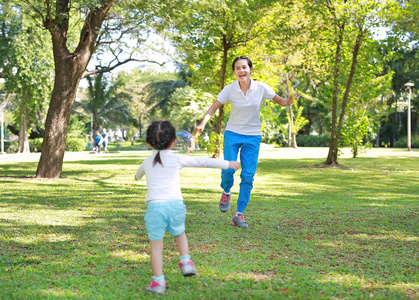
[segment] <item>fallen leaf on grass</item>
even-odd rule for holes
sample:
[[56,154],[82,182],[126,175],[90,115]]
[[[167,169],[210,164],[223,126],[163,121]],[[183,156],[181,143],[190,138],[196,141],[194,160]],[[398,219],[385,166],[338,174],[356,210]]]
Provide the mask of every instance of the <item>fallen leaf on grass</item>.
[[285,293],[287,293],[291,291],[288,289],[282,289],[280,292],[281,295]]

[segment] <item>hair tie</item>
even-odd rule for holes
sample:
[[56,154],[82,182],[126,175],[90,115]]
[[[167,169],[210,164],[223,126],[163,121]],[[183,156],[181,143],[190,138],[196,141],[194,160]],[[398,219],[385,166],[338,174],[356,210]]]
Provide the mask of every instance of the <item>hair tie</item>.
[[160,149],[158,149],[158,152],[160,152]]

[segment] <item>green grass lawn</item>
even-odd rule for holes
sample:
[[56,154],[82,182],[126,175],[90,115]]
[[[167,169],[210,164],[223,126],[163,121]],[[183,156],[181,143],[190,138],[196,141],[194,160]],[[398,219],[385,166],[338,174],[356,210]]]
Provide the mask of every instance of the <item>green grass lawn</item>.
[[[249,229],[240,229],[230,225],[239,186],[233,187],[232,208],[226,215],[218,211],[220,171],[215,169],[184,169],[182,173],[183,195],[188,208],[186,228],[192,257],[199,273],[196,277],[183,278],[178,267],[178,256],[173,237],[165,235],[164,270],[168,285],[167,294],[158,296],[146,293],[145,288],[151,277],[148,240],[143,219],[145,212],[145,181],[134,181],[133,177],[140,162],[149,155],[149,151],[123,152],[95,155],[84,155],[64,163],[62,180],[34,180],[37,161],[14,162],[0,161],[0,299],[141,299],[145,298],[188,299],[419,299],[419,152],[396,152],[381,150],[375,155],[373,151],[356,159],[344,157],[339,161],[346,168],[309,168],[325,159],[285,155],[283,148],[261,154],[252,197],[245,214]],[[205,155],[202,151],[191,155]]]

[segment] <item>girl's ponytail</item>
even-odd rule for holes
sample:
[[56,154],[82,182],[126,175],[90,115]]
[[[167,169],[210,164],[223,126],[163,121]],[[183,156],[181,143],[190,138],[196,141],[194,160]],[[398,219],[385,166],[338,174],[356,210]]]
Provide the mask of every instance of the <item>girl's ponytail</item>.
[[162,166],[163,164],[161,160],[160,154],[160,150],[159,149],[155,157],[154,156],[153,165],[154,166],[158,163],[160,163]]

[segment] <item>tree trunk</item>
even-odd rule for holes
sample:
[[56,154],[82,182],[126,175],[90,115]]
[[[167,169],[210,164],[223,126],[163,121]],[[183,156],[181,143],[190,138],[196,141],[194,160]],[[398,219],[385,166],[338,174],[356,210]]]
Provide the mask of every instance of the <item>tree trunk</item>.
[[65,151],[68,124],[71,112],[75,101],[77,89],[79,81],[71,76],[73,72],[68,72],[65,70],[58,71],[56,67],[55,83],[47,116],[45,128],[44,138],[42,146],[41,155],[36,174],[36,178],[56,178],[60,177],[62,170],[63,159]]
[[353,157],[351,158],[356,158],[358,153],[358,148],[356,145],[355,148],[354,146],[352,150],[353,154]]
[[21,124],[19,134],[19,142],[18,153],[28,153],[30,152],[29,143],[28,124],[27,115],[27,108],[26,104],[27,98],[27,92],[25,92],[21,102],[20,117],[20,122]]
[[60,16],[55,19],[51,19],[51,15],[45,19],[44,25],[51,32],[55,66],[55,81],[46,121],[44,137],[40,159],[36,173],[36,178],[57,178],[61,176],[64,155],[65,151],[67,131],[69,119],[74,105],[77,90],[79,82],[82,77],[93,52],[98,35],[98,30],[102,25],[103,21],[114,1],[110,0],[102,1],[103,7],[94,10],[87,14],[84,25],[81,31],[79,43],[74,53],[70,53],[67,47],[67,36],[69,21],[70,1],[66,0],[57,0],[56,3],[57,14]]
[[[342,102],[341,111],[339,118],[339,122],[336,128],[334,136],[334,141],[333,146],[334,148],[332,154],[329,148],[329,155],[326,164],[336,165],[338,164],[337,159],[338,149],[338,145],[341,138],[341,131],[346,110],[347,102],[348,104],[349,95],[352,83],[355,72],[357,62],[357,58],[359,51],[363,38],[363,31],[361,27],[353,49],[352,60],[351,67],[347,82],[345,91]],[[329,162],[329,157],[331,158],[330,163]],[[332,146],[332,141],[331,144]]]
[[351,67],[347,82],[345,91],[342,102],[341,111],[341,112],[337,129],[337,135],[338,141],[340,141],[343,122],[346,111],[347,104],[349,99],[349,95],[351,88],[356,68],[357,61],[357,57],[359,52],[360,47],[362,43],[363,37],[363,33],[364,35],[362,28],[361,28],[356,40],[353,50],[352,55],[352,60]]
[[[221,136],[222,124],[224,112],[224,105],[222,105],[219,109],[217,125],[216,129],[216,133],[220,136],[217,142],[216,149],[213,155],[214,158],[217,158],[221,156]],[[220,87],[220,91],[224,88],[225,84],[226,71],[227,65],[227,57],[229,48],[228,43],[225,36],[223,36],[223,42],[224,48],[222,62],[221,76]]]
[[[377,134],[375,146],[377,148],[381,147],[380,146],[380,135],[381,119],[377,129]],[[382,94],[380,106],[380,111],[382,108],[383,103],[384,97]]]
[[[289,146],[292,146],[294,149],[298,148],[296,140],[296,132],[292,129],[294,126],[294,120],[293,122],[294,116],[292,106],[293,105],[289,105],[290,123],[289,125],[291,129],[290,131],[291,141],[289,141]],[[291,90],[290,92],[292,92]]]
[[338,89],[339,81],[338,83],[340,60],[341,62],[341,47],[343,40],[343,36],[345,24],[338,28],[340,29],[339,36],[336,47],[335,61],[334,78],[333,96],[332,103],[332,116],[331,131],[331,135],[328,156],[324,164],[329,165],[333,165],[338,164],[337,160],[338,148],[338,142],[336,136],[337,111],[337,105]]

